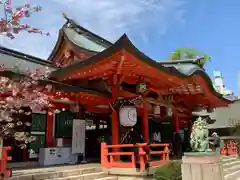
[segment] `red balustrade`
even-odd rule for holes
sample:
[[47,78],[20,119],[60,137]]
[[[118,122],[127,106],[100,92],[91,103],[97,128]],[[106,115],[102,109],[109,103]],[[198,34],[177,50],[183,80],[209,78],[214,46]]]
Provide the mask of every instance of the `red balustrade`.
[[[223,142],[224,140],[224,145],[220,150],[220,154],[226,156],[235,155],[239,155],[239,154],[237,146],[237,142],[234,140],[224,139]],[[210,144],[210,148],[214,151],[214,147],[213,144]]]
[[11,170],[7,168],[7,161],[13,160],[12,159],[12,157],[8,156],[8,151],[12,149],[9,145],[8,147],[2,147],[2,159],[0,161],[0,178],[7,178],[11,176]]
[[239,154],[237,146],[237,142],[233,140],[225,140],[224,142],[224,146],[225,147],[221,148],[220,153],[222,155],[227,155],[225,156],[234,155],[239,155]]
[[[101,143],[101,165],[105,168],[110,168],[114,167],[121,168],[136,168],[136,158],[138,158],[141,171],[142,170],[147,168],[146,166],[150,167],[163,165],[169,161],[169,155],[168,144],[152,144],[148,145],[147,143],[137,144],[128,144],[110,145],[106,145],[106,143]],[[138,153],[134,155],[134,152],[121,152],[120,149],[123,148],[138,148]],[[118,159],[120,159],[119,157],[122,156],[126,156],[130,157],[131,160],[127,162],[123,162]],[[153,155],[160,155],[160,159],[156,160],[154,160],[150,157]],[[154,147],[163,147],[164,150],[160,150],[154,151],[156,150],[150,150]],[[109,149],[113,149],[113,152],[109,152]]]

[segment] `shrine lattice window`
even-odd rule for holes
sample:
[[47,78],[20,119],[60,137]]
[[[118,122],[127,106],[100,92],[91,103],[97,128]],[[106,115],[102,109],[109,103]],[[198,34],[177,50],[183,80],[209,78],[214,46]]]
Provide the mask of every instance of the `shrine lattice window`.
[[72,131],[73,123],[73,119],[76,118],[76,114],[69,111],[64,111],[55,115],[55,137],[58,138],[72,138]]

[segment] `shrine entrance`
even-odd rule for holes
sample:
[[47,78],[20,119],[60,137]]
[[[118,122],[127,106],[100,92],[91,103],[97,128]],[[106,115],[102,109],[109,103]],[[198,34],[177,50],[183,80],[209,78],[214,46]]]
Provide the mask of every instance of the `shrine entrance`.
[[104,142],[102,141],[109,143],[109,142],[111,138],[111,130],[110,121],[102,120],[94,119],[96,120],[86,120],[86,133],[85,156],[87,160],[91,162],[95,162],[95,161],[99,162],[100,158],[101,151],[100,150],[101,142]]

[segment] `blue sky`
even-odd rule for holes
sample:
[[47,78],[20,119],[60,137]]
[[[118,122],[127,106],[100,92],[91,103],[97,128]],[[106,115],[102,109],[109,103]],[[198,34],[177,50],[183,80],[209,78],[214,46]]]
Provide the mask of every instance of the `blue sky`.
[[[58,31],[64,22],[60,12],[64,12],[70,17],[76,20],[79,24],[104,37],[112,41],[117,40],[123,33],[127,33],[136,46],[142,51],[151,57],[156,60],[165,60],[170,53],[179,46],[186,47],[192,47],[208,53],[213,58],[206,66],[209,75],[212,76],[212,71],[217,70],[222,71],[226,87],[238,94],[238,86],[237,79],[239,70],[237,53],[240,51],[240,26],[239,22],[240,14],[239,8],[240,4],[239,0],[226,1],[222,0],[201,0],[197,1],[189,0],[47,0],[31,0],[32,4],[43,5],[43,11],[39,13],[33,14],[30,18],[23,20],[30,25],[40,28],[51,33],[51,37],[46,37],[24,33],[18,34],[15,40],[10,40],[2,38],[1,43],[5,46],[39,57],[46,59],[54,46],[58,35]],[[28,1],[20,0],[12,0],[20,4]]]

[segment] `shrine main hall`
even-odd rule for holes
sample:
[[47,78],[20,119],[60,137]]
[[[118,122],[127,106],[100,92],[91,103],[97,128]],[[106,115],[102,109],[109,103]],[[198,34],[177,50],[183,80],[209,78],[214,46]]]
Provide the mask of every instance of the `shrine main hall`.
[[[153,143],[168,143],[172,141],[174,132],[182,132],[188,135],[194,118],[192,112],[206,110],[211,112],[214,108],[228,106],[231,102],[215,91],[210,78],[205,71],[199,64],[202,58],[190,60],[155,61],[135,47],[126,34],[122,36],[114,43],[107,40],[80,26],[72,20],[66,17],[66,22],[60,30],[56,44],[48,59],[44,60],[6,48],[0,47],[1,62],[8,69],[17,64],[21,73],[25,72],[27,68],[34,69],[40,69],[48,67],[51,71],[49,78],[44,81],[43,85],[49,84],[53,87],[50,93],[54,107],[45,112],[34,112],[32,116],[32,134],[37,137],[36,141],[30,144],[28,148],[34,151],[21,151],[16,148],[12,155],[14,161],[25,161],[31,159],[38,159],[42,149],[50,149],[53,155],[60,148],[73,148],[74,120],[84,121],[85,131],[82,141],[85,141],[84,152],[80,148],[78,153],[84,153],[86,158],[92,159],[100,157],[100,144],[103,140],[112,145],[128,143],[127,135],[130,129],[134,128],[142,138],[142,142]],[[70,150],[65,151],[71,154]]]

